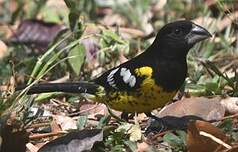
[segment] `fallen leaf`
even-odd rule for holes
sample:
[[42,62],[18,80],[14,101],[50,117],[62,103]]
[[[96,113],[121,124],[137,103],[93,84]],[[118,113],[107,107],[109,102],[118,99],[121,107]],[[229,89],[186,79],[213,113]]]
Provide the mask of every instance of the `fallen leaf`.
[[179,101],[173,103],[165,107],[161,110],[157,116],[161,118],[167,116],[183,117],[186,116],[196,116],[201,118],[205,120],[216,120],[220,119],[224,116],[225,112],[225,108],[222,106],[220,102],[221,98],[219,97],[211,98],[211,99],[203,97],[193,97],[189,98],[185,98]]
[[121,27],[122,25],[122,27],[126,25],[126,21],[125,18],[124,18],[118,14],[109,14],[105,16],[100,22],[102,24],[108,26],[116,26],[114,25]]
[[77,126],[78,130],[80,130],[84,129],[85,125],[86,126],[88,118],[87,116],[82,115],[81,117],[80,115],[77,121]]
[[159,0],[158,2],[157,0],[152,9],[154,12],[162,11],[160,10],[163,9],[165,5],[166,7],[167,1],[167,0]]
[[188,131],[187,138],[187,147],[189,152],[205,152],[220,151],[222,150],[231,148],[228,141],[229,140],[227,136],[220,130],[208,122],[202,121],[196,120],[198,121],[191,122],[188,126],[188,128],[187,133]]
[[124,123],[118,127],[115,131],[118,132],[129,132],[127,131],[131,129],[129,128],[131,128],[133,124],[128,123]]
[[95,143],[103,140],[103,131],[100,129],[93,129],[91,130],[87,129],[83,129],[85,130],[71,132],[64,136],[58,138],[45,144],[44,146],[40,148],[39,152],[75,152],[90,151]]
[[53,120],[50,124],[52,133],[53,132],[58,132],[62,131],[61,126],[60,128],[59,123],[58,125],[55,119],[53,119]]
[[149,148],[149,145],[147,143],[143,142],[141,143],[137,143],[137,148],[136,152],[148,152]]
[[226,112],[231,113],[229,114],[234,114],[238,113],[238,97],[227,97],[223,99],[220,100],[222,101],[220,101],[222,105],[226,110]]
[[230,149],[225,150],[222,152],[237,152],[238,150],[238,146],[236,146],[238,145],[234,146]]
[[17,29],[10,39],[10,42],[15,43],[25,44],[28,45],[32,45],[41,50],[42,49],[48,48],[49,42],[50,44],[61,30],[65,29],[65,26],[54,23],[49,22],[45,22],[41,20],[37,20],[31,19],[33,20],[25,20],[20,23]]
[[57,115],[53,115],[53,117],[58,125],[62,128],[63,131],[73,129],[77,129],[77,122],[72,118],[67,116]]
[[3,57],[7,56],[8,52],[8,48],[4,42],[0,40],[0,59],[5,58]]
[[236,20],[238,16],[238,11],[234,11],[234,12],[228,14],[230,15],[225,15],[225,17],[220,20],[217,19],[212,17],[199,17],[195,19],[191,20],[195,23],[203,26],[204,25],[210,25],[214,23],[215,23],[214,27],[210,30],[217,30],[214,32],[220,32],[233,23],[235,23]]
[[31,143],[27,143],[26,145],[27,149],[31,152],[38,152],[39,148],[34,145]]
[[91,102],[85,102],[80,106],[80,110],[79,108],[81,114],[84,115],[88,115],[89,118],[95,118],[95,115],[107,115],[108,113],[107,107],[103,104],[99,104]]
[[133,125],[132,126],[128,131],[128,134],[130,134],[130,138],[129,136],[130,141],[134,141],[133,142],[141,140],[142,135],[140,126],[137,124]]
[[181,147],[178,149],[182,148],[180,149],[185,149],[186,135],[186,133],[187,132],[178,130],[174,133],[170,132],[166,133],[163,137],[163,142],[168,143],[168,145],[169,145],[175,148],[177,147]]

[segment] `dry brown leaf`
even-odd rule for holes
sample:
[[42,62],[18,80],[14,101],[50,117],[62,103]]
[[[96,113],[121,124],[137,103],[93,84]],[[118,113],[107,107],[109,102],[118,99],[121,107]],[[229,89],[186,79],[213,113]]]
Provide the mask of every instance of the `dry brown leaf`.
[[0,59],[1,59],[7,55],[8,54],[8,50],[7,46],[4,42],[0,40]]
[[0,27],[0,29],[2,36],[3,39],[7,39],[11,37],[16,30],[17,26],[18,25],[13,25],[1,24]]
[[147,143],[143,142],[141,143],[137,143],[137,148],[136,152],[148,152],[149,148],[149,145]]
[[[126,34],[131,35],[127,37],[131,37],[142,37],[146,35],[143,31],[139,30],[140,29],[126,28],[121,27],[120,26],[119,31],[121,34],[121,35],[126,38],[126,36],[123,36],[124,35]],[[116,30],[116,28],[113,29]]]
[[188,127],[187,142],[187,147],[189,152],[207,152],[220,151],[222,150],[231,148],[228,141],[229,140],[227,136],[220,130],[209,123],[208,122],[202,121],[196,120],[198,121],[192,122],[190,123]]
[[212,25],[210,24],[214,22],[215,24],[216,22],[214,29],[216,29],[216,32],[219,32],[223,30],[234,22],[235,22],[235,21],[238,17],[238,11],[234,11],[236,12],[233,12],[229,14],[228,14],[221,20],[215,19],[217,18],[207,17],[199,17],[195,19],[193,19],[193,23],[194,21],[197,24],[202,25],[206,24],[204,25]]
[[156,12],[159,11],[164,8],[164,7],[167,3],[167,0],[159,0],[159,2],[158,0],[156,4],[152,6],[152,11]]
[[211,5],[215,5],[216,4],[216,0],[204,0],[206,5],[211,6]]
[[230,149],[225,150],[222,152],[237,152],[238,150],[238,146],[236,146],[238,145],[234,146]]
[[38,152],[39,148],[31,143],[27,143],[26,146],[29,152]]
[[119,59],[120,63],[124,63],[125,62],[129,60],[127,59],[122,51],[120,51],[119,55]]
[[67,116],[57,115],[53,115],[53,117],[58,125],[62,128],[63,131],[73,129],[77,129],[76,121],[72,118]]
[[129,136],[130,141],[134,141],[133,142],[141,140],[142,134],[140,126],[135,124],[136,125],[132,125],[132,127],[128,130],[128,134],[130,134],[130,138]]
[[124,17],[123,17],[118,14],[110,14],[106,15],[101,21],[100,20],[101,24],[108,26],[116,26],[114,25],[119,26],[124,26],[126,25],[126,21]]
[[22,44],[28,45],[29,46],[33,46],[38,49],[44,51],[44,49],[48,47],[48,46],[56,37],[58,33],[66,29],[66,28],[63,24],[59,24],[51,22],[46,22],[42,20],[30,19],[26,20],[23,20],[18,26],[15,32],[8,41],[11,43]]
[[99,104],[91,102],[87,102],[80,106],[80,113],[83,114],[87,114],[89,118],[95,118],[95,115],[99,115],[98,114],[102,115],[106,115],[108,114],[107,107],[103,104]]
[[47,6],[54,8],[63,9],[67,9],[67,7],[64,1],[65,0],[57,0],[57,3],[55,3],[55,0],[48,0],[46,3]]
[[236,21],[236,20],[238,17],[238,11],[236,11],[234,12],[227,15],[226,14],[226,18],[225,16],[217,25],[218,27],[218,31],[221,31],[225,28],[230,25],[235,21]]
[[62,131],[61,126],[60,128],[59,123],[58,125],[56,121],[54,118],[50,125],[51,127],[52,132],[58,132]]
[[193,22],[197,24],[202,26],[207,25],[212,25],[210,24],[217,21],[216,18],[210,17],[205,16],[207,17],[199,17],[192,20]]
[[140,122],[144,120],[148,119],[148,118],[145,113],[139,113],[138,115],[137,113],[137,118],[136,118],[138,122]]
[[238,97],[228,97],[226,98],[221,100],[222,107],[223,105],[226,110],[226,112],[231,113],[229,114],[234,114],[238,113]]
[[39,149],[39,152],[80,152],[93,150],[92,149],[95,143],[100,142],[103,140],[103,131],[100,129],[84,129],[82,130],[77,130],[70,132],[64,136],[58,137],[58,138],[47,143]]
[[192,115],[197,116],[204,119],[205,120],[216,120],[220,119],[224,116],[225,112],[225,108],[222,106],[220,102],[221,98],[219,97],[211,98],[211,99],[203,97],[192,97],[190,98],[185,98],[181,100],[171,104],[165,107],[161,110],[157,116],[160,117],[169,116],[184,117],[182,116]]

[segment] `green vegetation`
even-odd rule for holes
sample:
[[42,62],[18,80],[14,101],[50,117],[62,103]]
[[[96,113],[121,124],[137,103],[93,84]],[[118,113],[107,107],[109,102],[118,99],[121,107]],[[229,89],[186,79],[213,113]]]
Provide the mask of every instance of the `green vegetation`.
[[[58,113],[63,112],[66,116],[76,111],[80,113],[79,105],[85,103],[84,97],[59,93],[44,94],[36,96],[26,96],[26,89],[22,92],[14,92],[14,88],[16,84],[25,84],[32,85],[39,82],[58,80],[65,79],[68,81],[89,80],[106,70],[115,66],[131,58],[145,49],[150,44],[158,30],[167,23],[175,20],[184,19],[192,20],[205,27],[213,34],[213,38],[197,45],[193,49],[188,56],[188,78],[186,79],[185,86],[181,91],[185,92],[191,96],[206,96],[204,97],[219,95],[223,97],[238,97],[238,76],[237,69],[238,47],[237,30],[238,24],[237,19],[238,3],[234,1],[228,1],[220,0],[216,1],[202,0],[146,0],[142,1],[138,0],[106,0],[66,0],[57,2],[52,0],[23,1],[19,0],[1,0],[0,23],[0,42],[7,46],[7,50],[0,43],[0,113],[3,119],[11,113],[16,112],[16,119],[26,126],[33,121],[36,117],[28,117],[31,113],[31,108],[35,105],[51,104],[50,99],[59,100],[59,103],[66,102],[73,109],[61,110],[55,112]],[[138,145],[137,144],[145,141],[144,137],[134,141],[129,140],[133,134],[129,131],[134,126],[139,126],[138,122],[132,125],[128,123],[120,122],[111,119],[111,117],[105,116],[98,119],[97,127],[105,129],[104,145],[99,145],[109,151],[134,151]],[[186,151],[186,133],[182,131],[171,131],[164,135],[163,138],[156,138],[157,143],[150,144],[149,151],[160,151],[159,146],[163,145],[161,151]],[[26,27],[32,29],[24,34],[13,28],[27,19],[36,19],[55,23],[59,30],[51,29],[56,36],[52,39],[48,38],[53,34],[49,32],[45,37],[40,34],[44,31],[39,28],[35,30],[32,23],[27,23]],[[229,119],[218,125],[223,131],[231,136],[233,141],[237,142],[237,132],[234,131],[233,121]],[[78,128],[82,129],[85,128],[96,127],[86,125],[90,118],[87,117],[78,117],[84,124],[78,122]],[[49,41],[46,47],[42,47],[45,41]],[[13,40],[14,35],[18,35],[18,40]],[[45,28],[51,28],[47,24]],[[20,37],[25,34],[24,38]]]

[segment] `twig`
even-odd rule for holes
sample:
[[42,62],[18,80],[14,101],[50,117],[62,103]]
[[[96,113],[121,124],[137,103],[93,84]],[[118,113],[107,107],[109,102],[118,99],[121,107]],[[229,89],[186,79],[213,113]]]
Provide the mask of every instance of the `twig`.
[[200,131],[199,134],[203,136],[207,137],[211,139],[217,143],[223,146],[228,149],[231,149],[233,147],[224,142],[220,139],[210,134],[203,131]]
[[45,123],[33,124],[25,127],[26,129],[37,128],[48,126],[50,126],[50,123],[46,122],[48,123]]
[[150,141],[154,141],[155,140],[159,137],[161,137],[165,135],[167,133],[171,131],[163,131],[165,132],[161,132],[156,134],[151,137]]
[[225,120],[228,119],[230,119],[238,117],[238,113],[233,115],[228,116],[215,120],[209,120],[208,122],[212,123]]
[[80,112],[76,112],[69,114],[67,115],[70,116],[70,117],[79,115],[85,113],[94,109],[100,104],[96,103],[95,105],[87,109],[79,111]]
[[66,74],[66,75],[61,78],[60,78],[56,80],[51,81],[48,83],[56,83],[67,82],[65,81],[69,80],[69,73]]
[[67,133],[66,131],[60,131],[58,132],[47,133],[41,134],[34,134],[29,136],[29,139],[37,139],[49,137],[56,136]]

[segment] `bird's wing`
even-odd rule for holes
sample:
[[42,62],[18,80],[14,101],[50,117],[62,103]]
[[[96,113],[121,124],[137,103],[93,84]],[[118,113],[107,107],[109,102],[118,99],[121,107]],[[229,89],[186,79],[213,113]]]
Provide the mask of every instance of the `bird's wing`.
[[108,71],[96,79],[95,80],[96,83],[100,85],[105,87],[105,89],[110,90],[129,91],[133,91],[138,89],[143,81],[144,80],[152,77],[152,74],[153,70],[151,66],[146,65],[136,64],[136,62],[132,62],[135,64],[129,63],[123,64],[119,66]]

